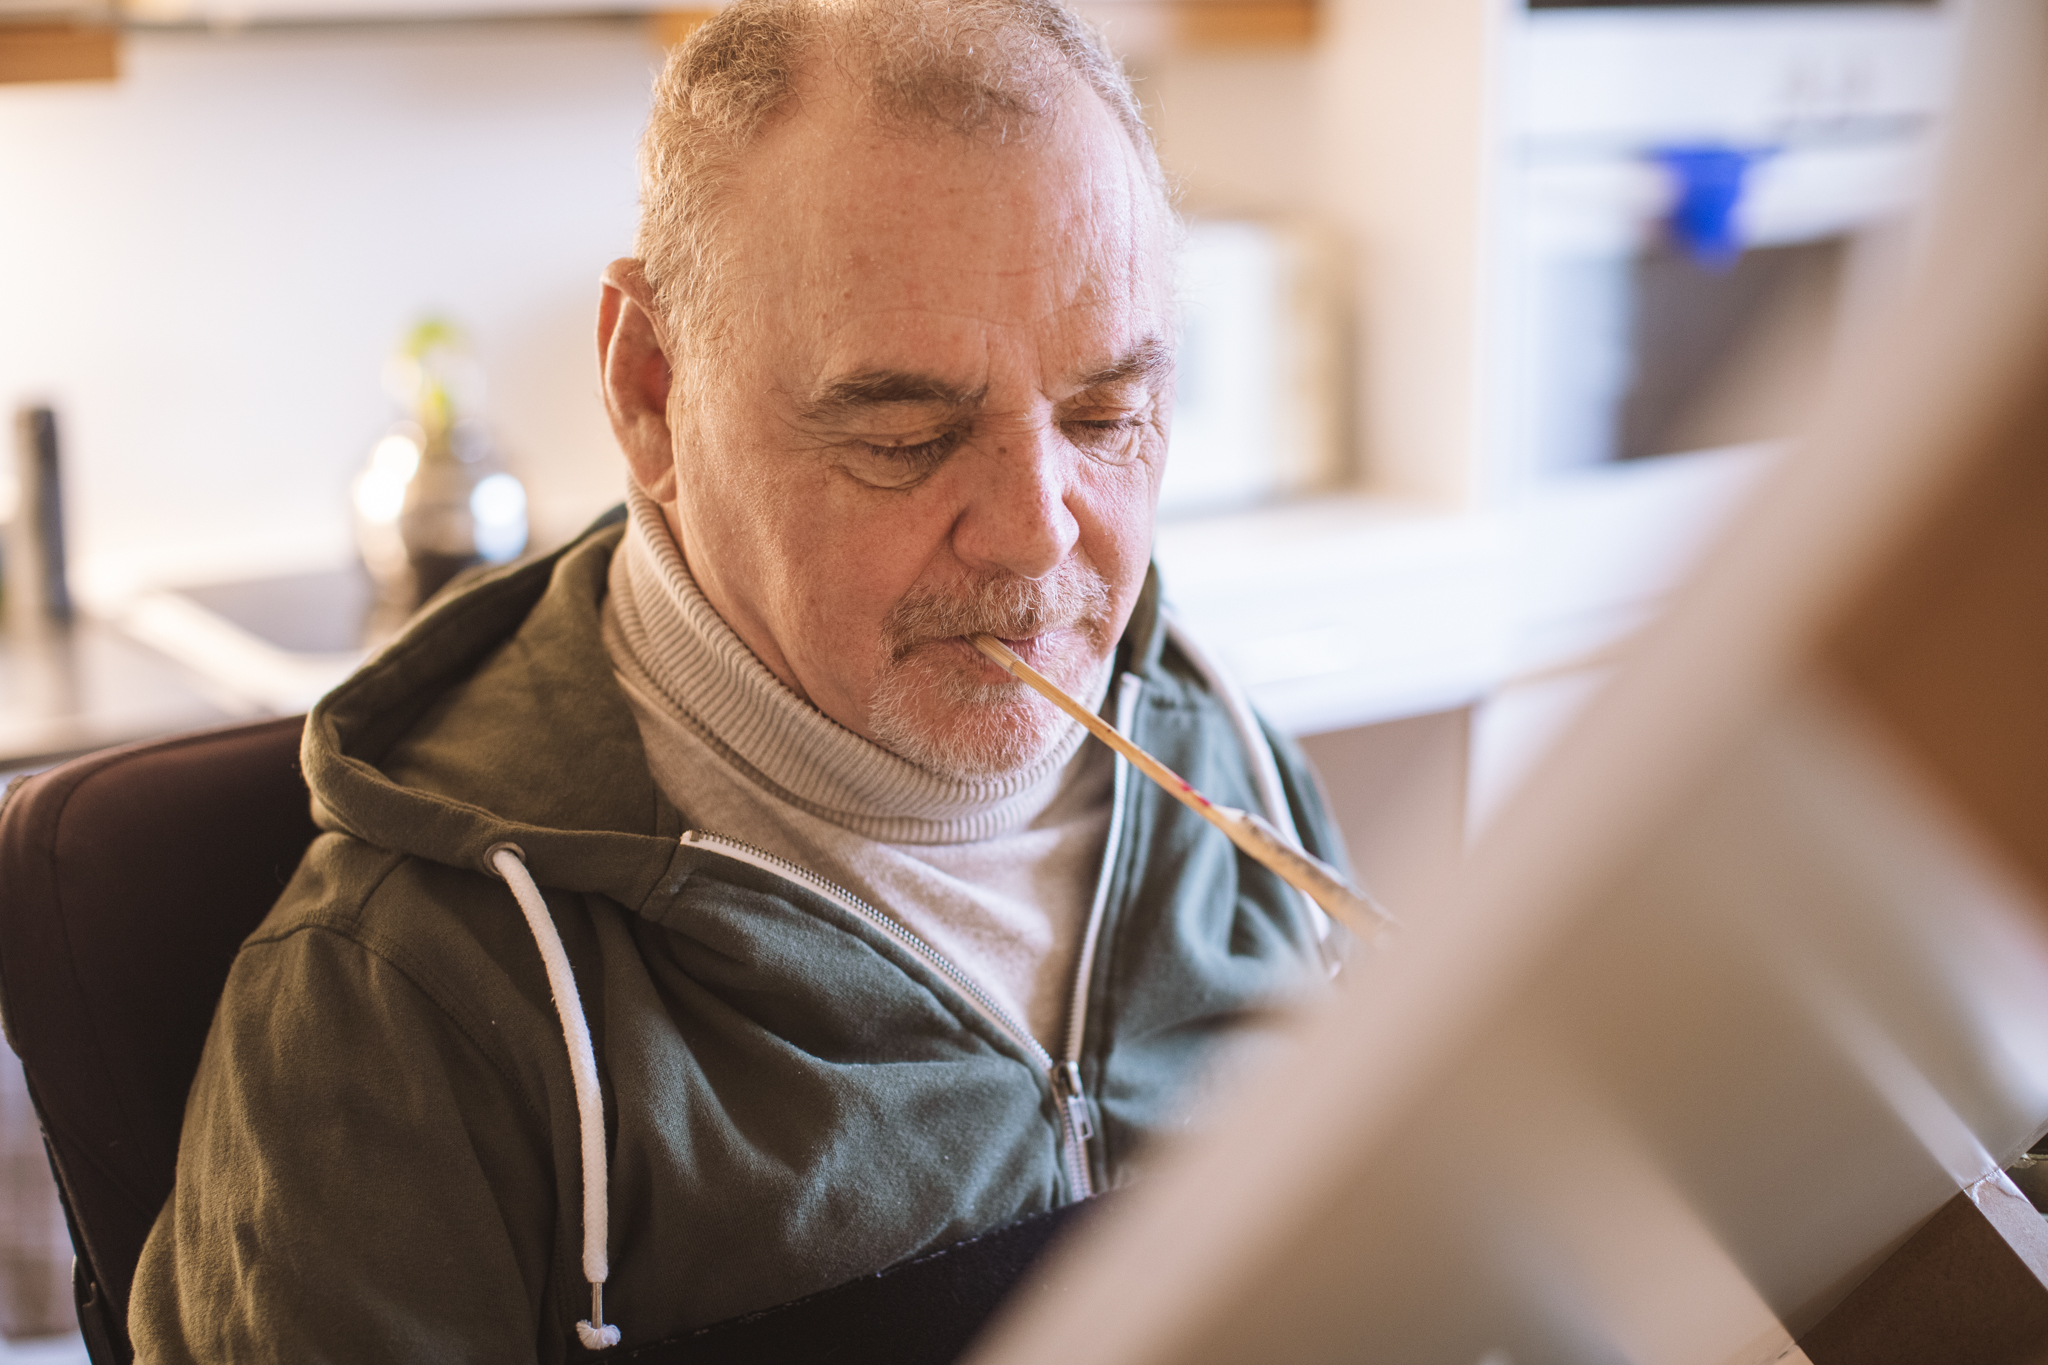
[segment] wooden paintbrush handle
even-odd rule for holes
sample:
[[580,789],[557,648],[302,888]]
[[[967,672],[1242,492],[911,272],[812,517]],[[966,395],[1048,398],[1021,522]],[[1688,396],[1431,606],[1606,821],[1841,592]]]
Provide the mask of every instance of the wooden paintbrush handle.
[[1175,797],[1222,828],[1223,824],[1210,813],[1216,808],[1180,777],[1054,683],[1039,673],[992,636],[979,635],[969,638],[976,648],[1059,707]]
[[1394,922],[1391,916],[1368,896],[1351,886],[1337,869],[1298,846],[1264,818],[1252,812],[1216,807],[1232,819],[1230,824],[1220,825],[1238,848],[1308,896],[1328,914],[1367,941]]
[[1362,938],[1370,940],[1393,921],[1383,909],[1347,883],[1333,867],[1294,844],[1266,821],[1243,810],[1215,805],[1175,773],[988,634],[968,637],[979,651],[1052,702],[1177,799],[1222,831],[1236,847],[1280,877]]

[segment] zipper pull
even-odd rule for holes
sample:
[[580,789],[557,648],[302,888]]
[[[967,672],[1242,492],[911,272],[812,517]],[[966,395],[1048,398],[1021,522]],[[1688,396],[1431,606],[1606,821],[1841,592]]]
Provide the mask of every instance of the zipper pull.
[[1077,1138],[1085,1142],[1094,1136],[1094,1128],[1089,1103],[1084,1093],[1078,1064],[1072,1061],[1057,1064],[1053,1070],[1054,1087],[1062,1100]]

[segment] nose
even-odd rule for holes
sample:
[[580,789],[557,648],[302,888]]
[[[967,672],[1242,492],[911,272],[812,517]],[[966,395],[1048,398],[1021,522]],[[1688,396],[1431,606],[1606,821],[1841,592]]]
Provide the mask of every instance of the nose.
[[1048,421],[994,431],[976,442],[965,506],[953,529],[953,549],[964,564],[977,571],[1003,570],[1030,580],[1045,577],[1065,561],[1079,539],[1080,527],[1068,504],[1074,470],[1071,452]]

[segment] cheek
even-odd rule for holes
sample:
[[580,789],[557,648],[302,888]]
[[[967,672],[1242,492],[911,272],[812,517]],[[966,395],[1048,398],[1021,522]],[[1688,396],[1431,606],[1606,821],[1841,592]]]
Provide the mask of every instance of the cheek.
[[791,566],[790,585],[813,628],[848,640],[878,641],[877,625],[921,577],[945,544],[952,513],[936,499],[876,493],[825,470],[815,477],[792,481],[784,487],[777,534]]
[[1121,603],[1134,599],[1150,561],[1153,519],[1162,465],[1148,450],[1147,457],[1122,466],[1088,465],[1077,482],[1072,509],[1082,526],[1082,548],[1095,568],[1108,578]]
[[779,617],[807,597],[806,585],[819,579],[818,566],[839,554],[829,530],[831,519],[818,513],[822,494],[815,468],[783,451],[763,447],[753,433],[713,432],[699,458],[679,464],[683,519],[700,545],[709,551],[728,590],[743,595],[755,610]]

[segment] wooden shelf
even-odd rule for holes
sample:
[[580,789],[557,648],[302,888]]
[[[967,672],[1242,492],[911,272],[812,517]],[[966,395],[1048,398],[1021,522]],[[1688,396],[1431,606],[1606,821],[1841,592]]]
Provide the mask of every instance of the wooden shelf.
[[676,46],[686,39],[699,27],[715,15],[716,9],[705,8],[657,10],[649,15],[650,36],[659,45],[665,48]]
[[[1313,43],[1318,31],[1319,0],[1100,0],[1085,8],[1101,15],[1114,14],[1143,20],[1139,27],[1173,49],[1195,51],[1235,51],[1303,48]],[[661,10],[649,14],[650,34],[660,46],[669,47],[680,43],[718,11],[708,7]]]
[[0,23],[0,83],[115,80],[119,74],[119,32],[113,26],[66,23],[9,21]]
[[1318,6],[1314,0],[1170,0],[1163,6],[1170,11],[1172,39],[1176,46],[1187,50],[1222,51],[1301,48],[1312,44],[1318,32]]

